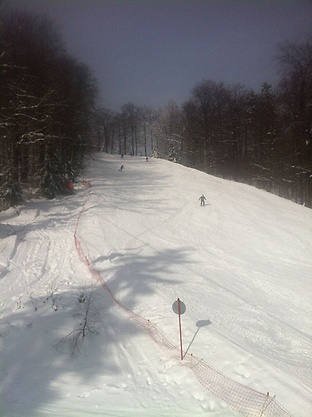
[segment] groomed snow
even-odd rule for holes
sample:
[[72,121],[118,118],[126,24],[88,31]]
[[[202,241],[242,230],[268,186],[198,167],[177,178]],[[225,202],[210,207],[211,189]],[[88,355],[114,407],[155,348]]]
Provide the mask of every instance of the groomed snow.
[[[164,160],[114,156],[100,153],[91,158],[74,195],[50,201],[31,201],[21,207],[0,213],[0,417],[88,417],[192,417],[201,416],[222,417],[235,415],[223,400],[216,398],[199,383],[193,372],[178,359],[169,356],[131,316],[118,305],[79,256],[75,244],[75,236],[94,270],[99,273],[116,299],[127,309],[148,320],[179,350],[178,316],[171,309],[178,296],[187,307],[182,317],[183,353],[192,354],[230,379],[262,393],[270,392],[295,417],[312,417],[312,304],[312,210],[249,186],[220,179]],[[85,303],[78,298],[92,293],[95,333],[87,334],[79,351],[72,355],[67,336],[78,326]],[[206,196],[208,205],[201,208],[199,198],[203,192]],[[121,164],[126,168],[122,172],[118,170]]]

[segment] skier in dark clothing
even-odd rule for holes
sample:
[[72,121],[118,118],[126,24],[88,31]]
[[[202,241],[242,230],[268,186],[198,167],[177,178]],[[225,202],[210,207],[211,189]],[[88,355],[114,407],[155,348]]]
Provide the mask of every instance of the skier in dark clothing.
[[124,167],[124,165],[121,165],[120,169],[119,170],[119,171],[123,171]]
[[205,194],[202,194],[199,199],[201,203],[201,206],[205,206],[206,198],[204,195]]

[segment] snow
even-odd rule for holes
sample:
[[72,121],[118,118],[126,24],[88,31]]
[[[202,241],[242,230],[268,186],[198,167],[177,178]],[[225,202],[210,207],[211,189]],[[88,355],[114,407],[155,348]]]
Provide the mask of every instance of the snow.
[[[126,157],[122,160],[125,169],[120,173],[121,157],[100,153],[89,159],[83,178],[75,185],[75,194],[62,199],[29,201],[23,206],[0,213],[0,417],[95,416],[116,417],[197,416],[228,417],[237,415],[227,403],[227,398],[235,393],[231,387],[245,386],[264,394],[268,392],[294,417],[312,416],[312,325],[312,249],[312,210],[246,185],[220,179],[164,160]],[[78,300],[81,295],[92,295],[92,323],[94,332],[86,335],[78,351],[71,350],[70,333],[79,327],[86,303]],[[216,370],[229,384],[218,399],[200,379],[190,364],[192,358],[201,360],[206,370]],[[186,306],[186,312],[181,316],[184,360],[180,359],[178,316],[173,312],[172,305],[179,297]],[[208,204],[201,208],[199,198],[204,192]]]

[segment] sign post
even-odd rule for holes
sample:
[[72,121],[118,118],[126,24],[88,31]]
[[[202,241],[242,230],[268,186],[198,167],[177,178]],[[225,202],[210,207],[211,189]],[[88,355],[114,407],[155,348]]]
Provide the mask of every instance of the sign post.
[[181,360],[183,360],[183,356],[182,337],[181,316],[181,315],[185,313],[186,309],[185,305],[178,297],[177,301],[174,302],[172,306],[173,310],[177,315],[178,313],[179,325],[180,344],[180,348]]

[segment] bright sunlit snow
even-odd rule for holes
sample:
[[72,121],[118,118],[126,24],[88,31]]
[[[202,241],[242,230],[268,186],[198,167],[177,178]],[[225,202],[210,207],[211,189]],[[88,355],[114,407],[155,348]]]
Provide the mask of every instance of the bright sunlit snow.
[[[187,308],[182,317],[182,354],[192,354],[228,378],[262,393],[268,392],[295,417],[312,416],[312,306],[312,210],[249,186],[220,179],[164,160],[114,156],[105,154],[95,154],[77,185],[74,195],[50,201],[32,201],[17,209],[11,209],[0,213],[0,417],[69,416],[160,417],[235,416],[223,399],[214,397],[197,379],[191,368],[167,353],[133,317],[132,313],[150,321],[180,352],[178,317],[171,306],[179,297]],[[91,296],[91,325],[76,350],[72,339],[83,322],[86,300]],[[90,264],[84,263],[75,244],[75,236]],[[204,192],[208,204],[201,208],[199,198]]]

